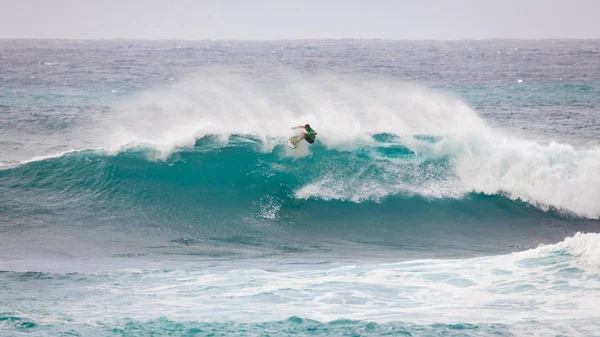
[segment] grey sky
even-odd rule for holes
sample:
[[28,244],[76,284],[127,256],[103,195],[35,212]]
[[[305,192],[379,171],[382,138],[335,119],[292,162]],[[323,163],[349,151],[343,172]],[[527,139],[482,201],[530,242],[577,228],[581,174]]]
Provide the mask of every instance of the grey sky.
[[0,0],[0,38],[37,38],[110,39],[114,38],[169,39],[250,39],[259,40],[282,39],[330,38],[438,39],[531,38],[600,38],[600,0],[360,0],[254,0],[96,0]]

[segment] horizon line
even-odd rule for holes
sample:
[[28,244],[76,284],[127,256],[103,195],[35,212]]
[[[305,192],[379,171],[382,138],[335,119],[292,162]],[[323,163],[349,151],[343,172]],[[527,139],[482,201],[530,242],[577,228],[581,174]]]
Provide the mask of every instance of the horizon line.
[[600,41],[600,37],[596,38],[577,38],[563,37],[553,38],[549,37],[539,38],[519,38],[503,37],[481,38],[447,39],[424,38],[420,39],[414,38],[399,39],[381,38],[354,38],[350,37],[340,38],[293,38],[271,39],[255,39],[233,38],[201,38],[197,39],[179,38],[86,38],[53,38],[13,37],[15,38],[0,37],[0,41],[20,40],[43,41],[184,41],[195,42],[206,41],[217,42],[221,41],[226,42],[289,42],[312,41],[375,41],[398,42],[450,42],[473,41],[568,41]]

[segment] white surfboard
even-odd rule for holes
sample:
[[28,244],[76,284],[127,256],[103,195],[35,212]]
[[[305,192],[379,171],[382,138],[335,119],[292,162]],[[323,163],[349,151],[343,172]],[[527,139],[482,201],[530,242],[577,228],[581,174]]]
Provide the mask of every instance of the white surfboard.
[[289,148],[290,147],[291,149],[295,149],[297,148],[297,144],[294,143],[297,141],[298,137],[294,136],[293,136],[289,138],[287,142]]

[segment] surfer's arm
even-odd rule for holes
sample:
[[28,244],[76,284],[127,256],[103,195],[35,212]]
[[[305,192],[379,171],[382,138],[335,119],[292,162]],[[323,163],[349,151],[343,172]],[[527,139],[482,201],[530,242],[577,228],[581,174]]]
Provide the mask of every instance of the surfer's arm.
[[300,128],[304,128],[304,126],[297,126],[295,127],[290,128],[292,129],[292,130]]

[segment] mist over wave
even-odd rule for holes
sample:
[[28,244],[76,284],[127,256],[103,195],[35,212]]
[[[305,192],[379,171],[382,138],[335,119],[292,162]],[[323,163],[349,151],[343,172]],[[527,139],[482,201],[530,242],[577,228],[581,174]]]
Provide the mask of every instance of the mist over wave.
[[483,123],[473,111],[456,98],[448,97],[419,86],[380,79],[359,79],[331,75],[309,76],[287,72],[253,76],[232,74],[232,70],[220,72],[215,70],[188,78],[167,88],[161,88],[140,94],[136,99],[118,108],[114,117],[109,118],[106,128],[114,131],[106,143],[113,148],[132,143],[152,145],[166,155],[179,146],[192,146],[196,139],[206,135],[218,135],[226,138],[232,134],[252,134],[262,140],[266,151],[271,150],[275,144],[271,139],[289,136],[289,127],[309,122],[319,129],[320,135],[319,139],[327,148],[343,148],[368,139],[370,133],[390,133],[409,136],[417,134],[434,135],[459,134],[470,129],[483,127]]

